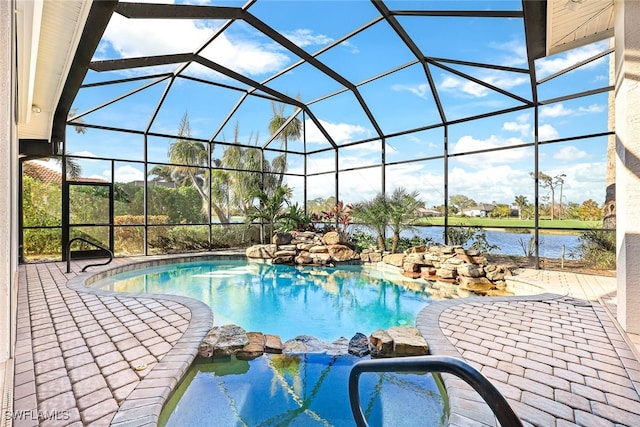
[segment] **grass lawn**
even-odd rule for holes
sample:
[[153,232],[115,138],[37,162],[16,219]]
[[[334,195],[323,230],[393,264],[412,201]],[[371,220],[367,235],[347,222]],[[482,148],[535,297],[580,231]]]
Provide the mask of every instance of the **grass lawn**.
[[[511,218],[503,219],[499,218],[463,217],[449,217],[449,225],[479,226],[491,228],[534,228],[534,220],[520,220],[516,218]],[[541,220],[539,222],[539,228],[564,229],[579,229],[602,228],[602,221],[561,220]],[[432,217],[424,220],[426,224],[437,226],[444,226],[444,217]]]

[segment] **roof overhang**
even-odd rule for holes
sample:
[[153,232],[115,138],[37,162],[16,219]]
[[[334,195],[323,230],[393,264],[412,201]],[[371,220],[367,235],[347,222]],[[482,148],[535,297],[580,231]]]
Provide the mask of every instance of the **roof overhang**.
[[552,55],[598,41],[613,37],[614,33],[615,13],[614,0],[555,0],[547,2],[547,29],[546,56]]

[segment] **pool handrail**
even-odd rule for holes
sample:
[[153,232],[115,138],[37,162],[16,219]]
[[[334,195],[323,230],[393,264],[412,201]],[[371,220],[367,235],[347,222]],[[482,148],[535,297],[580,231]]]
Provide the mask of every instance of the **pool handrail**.
[[71,251],[71,244],[76,241],[82,241],[89,244],[94,246],[101,250],[106,251],[109,255],[109,259],[105,262],[89,264],[82,268],[81,272],[85,272],[87,268],[95,266],[101,266],[109,264],[113,259],[114,256],[111,250],[100,245],[96,243],[81,237],[75,237],[67,242],[66,255],[66,273],[70,273]]
[[354,419],[358,427],[369,427],[360,405],[359,386],[359,379],[361,374],[365,372],[435,372],[452,374],[463,380],[478,392],[491,409],[502,427],[522,427],[523,424],[502,394],[497,389],[486,377],[473,367],[461,359],[447,356],[415,356],[384,359],[361,360],[354,364],[349,375],[349,398]]

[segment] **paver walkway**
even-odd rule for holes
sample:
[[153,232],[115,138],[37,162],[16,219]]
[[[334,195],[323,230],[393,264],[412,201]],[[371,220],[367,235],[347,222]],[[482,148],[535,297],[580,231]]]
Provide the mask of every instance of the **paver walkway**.
[[[212,321],[211,310],[203,303],[178,297],[169,296],[160,298],[124,296],[102,291],[77,291],[67,286],[68,280],[73,279],[77,273],[67,274],[63,263],[21,265],[19,279],[17,343],[14,374],[14,401],[13,410],[15,426],[52,425],[99,426],[116,425],[156,425],[162,405],[196,355],[198,346],[210,328]],[[82,265],[74,262],[74,271],[79,271]]]
[[[545,426],[640,426],[640,364],[629,339],[618,328],[605,306],[614,307],[611,291],[616,279],[545,271],[530,271],[517,278],[542,285],[565,294],[547,294],[530,297],[501,298],[445,301],[426,308],[419,314],[418,327],[430,344],[432,354],[461,357],[487,377],[507,399],[525,425]],[[494,416],[478,394],[456,377],[444,375],[453,413],[450,419],[451,425],[497,425]]]
[[[13,425],[116,425],[155,425],[164,402],[194,358],[199,344],[211,325],[211,311],[202,303],[179,297],[128,296],[83,288],[78,273],[83,263],[73,263],[73,273],[67,274],[63,263],[20,265],[18,324],[14,382],[14,413],[24,414]],[[526,425],[546,426],[640,426],[640,366],[632,342],[635,338],[620,332],[610,314],[615,308],[615,279],[545,271],[523,270],[515,280],[541,285],[553,293],[528,297],[450,300],[433,303],[420,313],[417,324],[429,343],[433,354],[462,357],[488,377],[505,396]],[[495,418],[476,392],[455,377],[444,375],[451,406],[450,425],[469,426],[496,426]],[[129,259],[116,259],[114,263],[124,270]]]

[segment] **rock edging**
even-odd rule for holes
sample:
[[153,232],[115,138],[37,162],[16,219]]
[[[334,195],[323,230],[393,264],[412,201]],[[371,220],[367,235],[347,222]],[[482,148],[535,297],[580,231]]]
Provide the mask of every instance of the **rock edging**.
[[358,332],[349,340],[343,337],[331,343],[306,335],[301,335],[282,344],[280,337],[259,332],[246,332],[241,326],[231,324],[230,325],[214,326],[199,347],[198,356],[202,358],[222,358],[234,355],[241,360],[252,360],[266,353],[279,354],[325,353],[331,355],[338,355],[349,354],[359,357],[370,355],[374,358],[416,356],[429,354],[429,347],[425,339],[415,327],[407,326],[391,327],[385,330],[381,329],[373,332],[369,337]]

